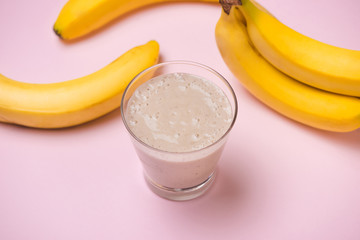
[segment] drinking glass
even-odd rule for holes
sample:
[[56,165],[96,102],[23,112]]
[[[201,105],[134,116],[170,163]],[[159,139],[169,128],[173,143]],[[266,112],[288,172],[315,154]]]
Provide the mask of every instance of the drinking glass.
[[[151,190],[159,196],[167,199],[181,201],[195,198],[206,192],[214,181],[216,174],[217,164],[220,158],[229,134],[235,122],[237,114],[237,103],[236,96],[231,86],[226,79],[213,69],[209,67],[199,63],[187,61],[171,61],[157,64],[139,73],[129,84],[123,94],[121,105],[121,113],[124,124],[129,134],[138,157],[141,161],[146,182]],[[218,139],[210,145],[197,150],[185,152],[175,152],[157,149],[147,144],[141,140],[134,134],[129,125],[129,121],[126,116],[129,100],[139,86],[152,78],[165,74],[170,74],[173,73],[187,73],[198,76],[211,82],[221,89],[228,99],[231,106],[232,114],[231,124],[227,131]]]

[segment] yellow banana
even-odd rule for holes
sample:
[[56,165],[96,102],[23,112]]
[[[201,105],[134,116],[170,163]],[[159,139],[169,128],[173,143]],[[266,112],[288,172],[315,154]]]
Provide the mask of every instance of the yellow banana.
[[44,84],[35,84],[16,81],[8,78],[0,74],[0,122],[10,123],[32,127],[41,128],[59,128],[72,126],[92,120],[101,116],[119,107],[122,94],[126,87],[133,77],[143,70],[157,63],[159,52],[159,44],[155,41],[150,41],[143,45],[132,48],[107,66],[89,75],[79,78],[63,82]]
[[85,35],[103,26],[118,17],[133,10],[146,6],[158,3],[169,2],[218,2],[218,0],[69,0],[63,7],[58,16],[53,28],[56,34],[63,39],[74,39]]
[[[242,4],[240,8],[246,19],[247,30],[254,45],[261,54],[278,69],[298,80],[315,87],[337,93],[354,96],[360,96],[360,51],[341,48],[326,44],[301,34],[283,24],[270,14],[262,7],[257,3],[250,0],[240,0],[238,4]],[[228,2],[233,0],[224,0]]]
[[276,69],[256,51],[251,42],[248,35],[245,24],[245,20],[238,6],[232,6],[228,14],[223,11],[219,20],[216,26],[215,34],[218,47],[225,62],[232,72],[253,95],[273,109],[286,116],[294,120],[313,127],[330,131],[341,132],[348,132],[357,129],[360,125],[360,99],[354,97],[336,94],[321,90],[307,85],[295,80]]

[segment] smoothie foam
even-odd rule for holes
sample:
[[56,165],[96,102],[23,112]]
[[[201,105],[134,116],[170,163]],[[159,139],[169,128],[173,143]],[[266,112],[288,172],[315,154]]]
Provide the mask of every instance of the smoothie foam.
[[207,80],[187,73],[172,73],[158,76],[146,82],[137,88],[129,101],[126,116],[129,127],[134,134],[138,138],[143,142],[154,148],[170,152],[187,152],[201,149],[212,144],[222,137],[229,128],[233,119],[232,109],[228,99],[219,87]]

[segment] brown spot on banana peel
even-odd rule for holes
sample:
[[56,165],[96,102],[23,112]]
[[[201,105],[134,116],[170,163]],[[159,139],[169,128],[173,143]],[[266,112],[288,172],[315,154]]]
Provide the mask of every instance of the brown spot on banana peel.
[[222,6],[223,9],[225,13],[229,15],[231,8],[234,5],[242,5],[242,4],[241,0],[219,0],[219,2]]

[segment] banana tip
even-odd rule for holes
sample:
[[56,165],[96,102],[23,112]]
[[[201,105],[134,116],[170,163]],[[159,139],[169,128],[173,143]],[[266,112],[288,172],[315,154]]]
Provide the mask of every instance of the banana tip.
[[158,50],[160,47],[159,43],[155,40],[151,40],[147,42],[147,44],[155,46]]
[[59,30],[54,26],[53,29],[54,33],[61,39],[64,39],[61,34]]

